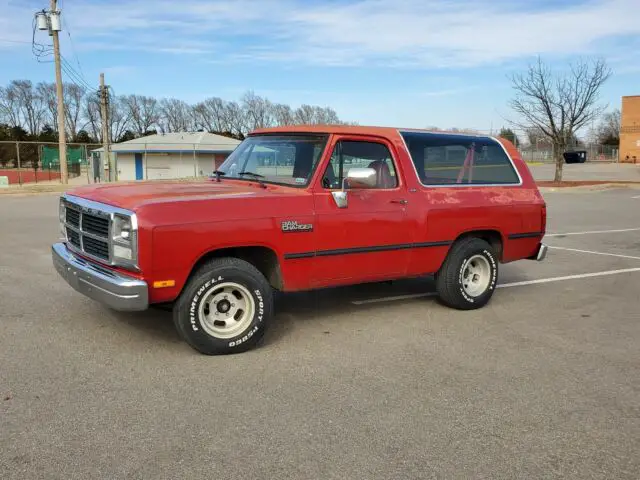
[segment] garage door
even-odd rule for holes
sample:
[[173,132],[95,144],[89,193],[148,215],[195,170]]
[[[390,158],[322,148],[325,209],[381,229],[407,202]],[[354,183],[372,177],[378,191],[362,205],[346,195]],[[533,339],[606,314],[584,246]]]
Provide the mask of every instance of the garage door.
[[147,153],[147,164],[146,166],[148,179],[159,179],[172,178],[172,159],[171,155]]

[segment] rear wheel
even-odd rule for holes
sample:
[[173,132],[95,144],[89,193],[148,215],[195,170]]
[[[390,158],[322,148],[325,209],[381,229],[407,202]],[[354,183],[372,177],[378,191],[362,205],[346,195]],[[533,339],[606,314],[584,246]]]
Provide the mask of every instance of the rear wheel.
[[199,352],[210,355],[237,353],[253,348],[262,337],[273,310],[273,303],[271,287],[261,273],[252,265],[246,261],[234,258],[223,258],[210,261],[201,267],[188,282],[173,310],[174,323],[182,338]]
[[498,264],[491,245],[482,239],[471,237],[459,241],[454,244],[441,268],[436,276],[436,288],[441,301],[447,306],[458,309],[467,310],[479,308],[488,303],[492,296],[496,286],[498,274]]

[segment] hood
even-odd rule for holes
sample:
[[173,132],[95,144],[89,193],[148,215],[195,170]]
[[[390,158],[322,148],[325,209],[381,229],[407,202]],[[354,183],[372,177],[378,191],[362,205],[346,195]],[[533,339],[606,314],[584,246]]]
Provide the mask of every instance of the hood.
[[188,200],[202,200],[225,197],[252,196],[259,196],[268,194],[270,188],[264,189],[255,184],[247,182],[232,182],[224,180],[220,183],[212,181],[184,182],[141,182],[102,184],[79,187],[67,192],[68,194],[134,211],[145,205],[156,203],[174,202]]

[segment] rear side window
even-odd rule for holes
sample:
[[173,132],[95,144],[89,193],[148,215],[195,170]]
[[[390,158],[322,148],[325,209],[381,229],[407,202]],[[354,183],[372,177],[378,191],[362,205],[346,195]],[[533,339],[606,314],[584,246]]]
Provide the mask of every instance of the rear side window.
[[401,132],[421,182],[425,185],[474,185],[493,184],[502,185],[519,184],[520,180],[511,161],[502,147],[497,141],[488,137],[415,132]]

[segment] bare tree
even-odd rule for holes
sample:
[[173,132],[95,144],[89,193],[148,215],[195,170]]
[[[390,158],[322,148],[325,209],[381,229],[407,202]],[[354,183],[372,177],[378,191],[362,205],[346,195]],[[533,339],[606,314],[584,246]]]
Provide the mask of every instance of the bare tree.
[[196,128],[202,128],[210,132],[223,132],[229,130],[228,123],[226,117],[226,105],[225,101],[217,97],[210,97],[192,107],[195,119]]
[[169,99],[162,99],[160,102],[160,113],[159,126],[163,132],[181,132],[193,130],[193,121],[192,108],[185,102],[181,100],[171,98]]
[[131,125],[137,135],[141,136],[151,129],[154,125],[158,124],[160,115],[160,108],[158,102],[155,98],[141,95],[130,95],[125,98],[125,102],[128,109]]
[[310,125],[314,123],[315,112],[314,111],[314,107],[310,105],[303,104],[295,110],[294,115],[294,120],[296,124],[305,125]]
[[130,122],[131,116],[127,105],[126,96],[114,96],[116,97],[111,97],[108,106],[108,114],[110,138],[110,142],[117,142],[122,136],[131,126]]
[[336,125],[341,123],[337,114],[332,108],[328,107],[314,107],[314,123],[321,125]]
[[539,128],[535,127],[529,127],[524,129],[525,134],[527,142],[531,145],[537,145],[541,142],[548,142],[548,139],[543,132]]
[[448,131],[456,133],[476,135],[480,133],[478,130],[471,128],[467,128],[461,127],[463,128],[457,127],[451,127]]
[[22,126],[20,115],[19,101],[13,89],[0,87],[0,119],[13,127]]
[[294,125],[294,114],[292,109],[289,105],[283,104],[274,104],[272,107],[274,120],[276,125],[281,126]]
[[252,90],[243,95],[241,100],[242,104],[242,108],[246,121],[246,126],[249,131],[255,130],[256,129],[269,127],[274,125],[273,107],[271,102],[267,99],[256,95]]
[[[32,82],[28,80],[12,80],[7,88],[7,97],[14,109],[17,107],[17,114],[18,124],[24,127],[32,135],[37,135],[40,130],[45,112],[44,102],[42,98],[34,88]],[[14,111],[14,117],[16,116]]]
[[340,119],[336,111],[330,107],[325,107],[324,110],[324,119],[326,123],[331,124],[341,124],[343,123]]
[[83,129],[88,130],[92,137],[98,139],[102,143],[102,138],[100,106],[100,102],[97,94],[91,94],[85,96],[83,104],[83,115],[85,122]]
[[56,133],[58,128],[57,119],[57,105],[56,88],[55,83],[40,82],[36,87],[38,94],[42,99],[45,109],[44,117],[43,119],[44,123],[50,126]]
[[[250,130],[277,125],[314,124],[344,124],[332,108],[307,105],[303,105],[294,110],[287,104],[275,104],[249,90],[239,102],[227,101],[217,97],[208,98],[192,106],[183,101],[171,98],[159,100],[141,95],[112,96],[109,106],[111,141],[118,141],[126,134],[127,138],[143,135],[154,127],[163,132],[192,131],[197,128],[209,131],[229,134],[242,139]],[[0,87],[0,121],[27,129],[32,134],[38,134],[45,123],[57,131],[57,101],[55,83],[40,82],[35,89],[28,80],[12,81],[6,88]],[[101,140],[101,123],[100,104],[98,95],[74,84],[65,84],[64,91],[66,129],[74,139],[83,129],[92,137]]]
[[225,107],[225,120],[226,128],[223,130],[229,132],[236,136],[243,137],[247,132],[247,123],[245,113],[244,111],[237,102],[228,102]]
[[596,130],[596,139],[599,144],[604,145],[610,145],[615,146],[619,145],[620,138],[621,118],[621,113],[619,109],[616,109],[611,112],[605,113],[602,118]]
[[80,129],[79,123],[81,119],[81,115],[83,106],[83,100],[86,94],[86,88],[72,83],[64,84],[64,92],[63,96],[65,107],[65,120],[66,128],[72,140],[74,141]]
[[514,75],[511,80],[517,96],[510,102],[513,109],[523,121],[511,123],[524,128],[535,126],[553,143],[556,166],[555,173],[555,181],[562,181],[563,154],[570,140],[576,136],[576,132],[600,115],[605,107],[598,104],[601,87],[612,73],[603,60],[588,62],[583,61],[571,65],[568,74],[556,74],[538,58],[537,63],[528,67],[527,73]]

